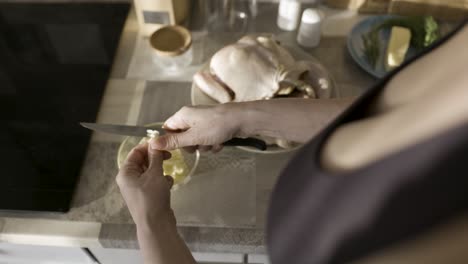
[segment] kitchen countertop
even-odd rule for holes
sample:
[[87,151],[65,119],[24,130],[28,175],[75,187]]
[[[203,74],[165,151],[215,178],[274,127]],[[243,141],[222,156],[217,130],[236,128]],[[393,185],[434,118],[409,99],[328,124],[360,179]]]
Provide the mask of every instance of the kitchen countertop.
[[[73,201],[71,210],[67,214],[47,213],[32,213],[0,212],[0,240],[5,242],[31,244],[65,246],[119,248],[137,248],[135,227],[114,181],[117,172],[116,159],[117,150],[123,137],[106,135],[95,133],[92,138]],[[111,74],[98,116],[98,122],[107,123],[139,124],[145,121],[141,108],[145,94],[154,84],[162,81],[174,83],[172,88],[159,88],[160,98],[177,98],[168,105],[156,117],[160,122],[184,105],[189,104],[191,74],[201,66],[191,66],[183,76],[169,77],[155,74],[150,76],[138,76],[138,67],[142,67],[142,62],[136,55],[141,44],[148,40],[139,35],[135,15],[132,13],[127,20]],[[240,227],[230,226],[223,226],[222,222],[215,226],[188,226],[182,223],[179,227],[179,232],[192,251],[211,252],[265,253],[264,226],[269,197],[275,181],[281,170],[294,153],[267,155],[250,154],[237,150],[230,150],[236,155],[244,155],[254,162],[255,182],[254,215],[252,224]],[[375,81],[355,65],[347,53],[345,46],[347,33],[355,22],[362,18],[351,11],[339,11],[323,8],[327,16],[323,26],[323,36],[319,47],[303,50],[316,58],[330,71],[336,82],[341,97],[357,95]],[[261,3],[259,15],[248,30],[254,32],[272,32],[294,45],[294,33],[280,31],[275,24],[277,4]],[[211,35],[197,30],[194,34],[202,45],[208,45],[206,41]],[[206,57],[216,50],[212,50],[204,53]],[[244,195],[240,189],[239,196]]]

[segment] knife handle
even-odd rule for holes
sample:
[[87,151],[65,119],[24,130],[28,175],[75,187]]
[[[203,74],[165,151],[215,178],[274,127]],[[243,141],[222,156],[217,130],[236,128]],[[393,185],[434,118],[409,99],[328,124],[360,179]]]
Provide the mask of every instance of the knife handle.
[[253,138],[233,138],[223,143],[224,146],[242,146],[253,147],[259,150],[263,151],[267,149],[267,145],[265,141],[259,139]]

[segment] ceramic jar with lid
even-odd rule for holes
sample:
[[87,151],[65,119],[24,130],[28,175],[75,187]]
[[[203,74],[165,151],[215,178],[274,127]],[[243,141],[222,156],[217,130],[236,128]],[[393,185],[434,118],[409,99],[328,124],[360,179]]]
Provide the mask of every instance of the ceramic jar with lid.
[[164,26],[155,31],[150,38],[150,44],[153,50],[153,62],[166,70],[177,70],[189,66],[191,63],[193,58],[192,49],[192,38],[190,33],[185,27],[174,25]]

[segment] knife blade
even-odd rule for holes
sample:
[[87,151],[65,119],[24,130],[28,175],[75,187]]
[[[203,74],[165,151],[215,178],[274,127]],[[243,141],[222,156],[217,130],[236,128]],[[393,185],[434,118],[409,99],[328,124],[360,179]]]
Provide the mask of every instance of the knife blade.
[[105,124],[91,123],[81,122],[80,125],[91,130],[105,133],[112,134],[128,136],[145,137],[150,136],[149,132],[155,130],[159,132],[159,134],[164,134],[160,132],[163,131],[162,126],[154,126],[150,127],[138,126],[120,125],[110,124]]
[[[146,137],[150,137],[155,134],[160,135],[166,134],[165,130],[163,129],[161,125],[157,125],[149,127],[141,126],[118,125],[114,124],[103,124],[82,122],[81,121],[80,125],[91,130],[105,133],[129,136]],[[267,144],[262,140],[255,138],[233,138],[223,143],[224,146],[242,146],[253,147],[262,151],[267,150]]]

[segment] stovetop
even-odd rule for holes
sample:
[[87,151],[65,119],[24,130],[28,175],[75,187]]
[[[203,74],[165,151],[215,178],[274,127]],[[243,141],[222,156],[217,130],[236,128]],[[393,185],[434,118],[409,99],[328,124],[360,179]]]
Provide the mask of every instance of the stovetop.
[[1,121],[0,138],[0,209],[44,211],[67,211],[80,173],[90,139],[90,132],[78,126],[80,121],[94,121],[96,117],[123,26],[129,10],[129,4],[78,3],[66,4],[23,3],[19,4],[0,4],[0,93]]

